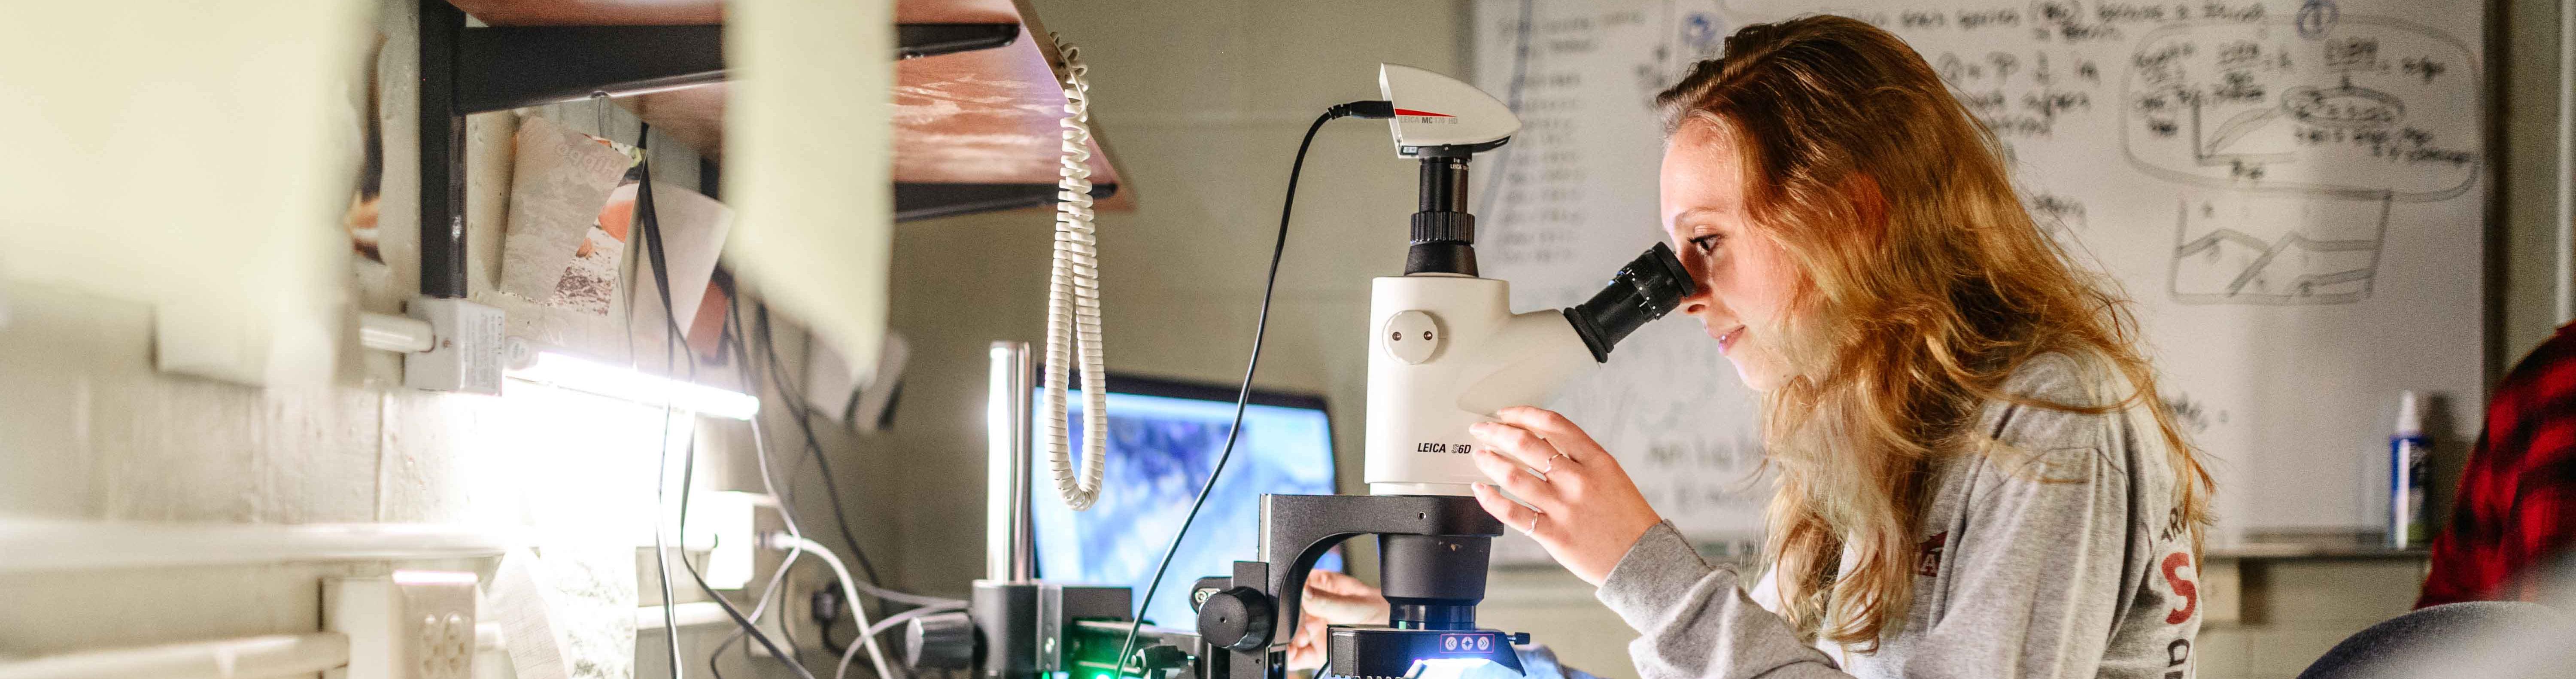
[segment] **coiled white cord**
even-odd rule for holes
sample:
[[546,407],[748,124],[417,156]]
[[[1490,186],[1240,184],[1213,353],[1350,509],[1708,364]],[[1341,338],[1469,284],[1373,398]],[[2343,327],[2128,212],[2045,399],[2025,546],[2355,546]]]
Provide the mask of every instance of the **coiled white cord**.
[[[1068,67],[1063,89],[1067,115],[1062,121],[1062,151],[1049,302],[1045,377],[1042,389],[1046,416],[1045,445],[1060,496],[1073,511],[1085,510],[1096,500],[1105,471],[1107,430],[1105,368],[1100,315],[1096,233],[1088,161],[1091,155],[1087,108],[1087,65],[1080,59],[1079,48],[1063,40],[1060,35],[1050,34]],[[1078,360],[1084,401],[1082,478],[1078,479],[1071,456],[1067,417],[1068,362]]]

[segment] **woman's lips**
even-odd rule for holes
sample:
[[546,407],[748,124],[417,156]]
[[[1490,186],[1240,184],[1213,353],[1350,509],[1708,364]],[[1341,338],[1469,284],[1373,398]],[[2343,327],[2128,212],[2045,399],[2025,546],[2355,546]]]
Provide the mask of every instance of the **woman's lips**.
[[1738,326],[1718,335],[1716,339],[1720,345],[1722,354],[1730,352],[1732,346],[1741,336],[1744,330],[1744,326]]

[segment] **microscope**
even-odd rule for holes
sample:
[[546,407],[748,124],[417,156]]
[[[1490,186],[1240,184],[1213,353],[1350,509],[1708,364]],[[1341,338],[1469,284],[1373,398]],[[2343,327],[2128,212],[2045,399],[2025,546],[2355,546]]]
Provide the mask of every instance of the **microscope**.
[[1508,282],[1478,277],[1474,218],[1468,211],[1468,171],[1473,154],[1502,147],[1521,126],[1507,105],[1465,83],[1417,68],[1382,63],[1379,81],[1384,98],[1358,117],[1389,119],[1398,155],[1419,162],[1419,193],[1403,275],[1374,279],[1371,298],[1364,471],[1367,495],[1267,495],[1262,498],[1257,555],[1221,575],[1199,579],[1192,590],[1195,630],[1143,626],[1137,651],[1121,659],[1122,638],[1132,620],[1127,588],[1061,585],[1028,578],[1026,431],[1028,358],[1025,344],[996,343],[993,371],[995,401],[987,579],[977,581],[969,615],[916,619],[906,635],[914,667],[977,668],[978,679],[1012,679],[1063,672],[1077,679],[1255,679],[1282,679],[1306,581],[1319,558],[1346,539],[1370,534],[1378,539],[1382,585],[1391,610],[1389,625],[1336,625],[1328,628],[1326,673],[1333,677],[1414,678],[1437,668],[1492,663],[1520,672],[1514,645],[1530,638],[1477,626],[1476,607],[1484,597],[1492,541],[1504,526],[1478,505],[1469,487],[1484,478],[1471,461],[1469,426],[1508,406],[1540,403],[1560,385],[1605,361],[1614,345],[1694,292],[1694,284],[1670,248],[1660,242],[1616,272],[1605,288],[1578,306],[1512,314]]
[[1419,160],[1419,194],[1403,276],[1376,278],[1372,286],[1364,465],[1370,495],[1264,496],[1257,558],[1235,563],[1232,574],[1201,579],[1194,589],[1199,637],[1211,653],[1223,653],[1203,679],[1280,679],[1285,647],[1297,626],[1305,581],[1320,555],[1343,540],[1367,534],[1378,537],[1382,587],[1391,608],[1390,625],[1332,625],[1326,643],[1329,675],[1345,677],[1413,677],[1437,665],[1489,662],[1520,671],[1513,643],[1527,643],[1528,636],[1478,628],[1474,610],[1484,597],[1491,542],[1504,528],[1472,499],[1470,485],[1485,478],[1472,464],[1468,427],[1504,407],[1540,403],[1561,384],[1605,361],[1614,345],[1694,292],[1694,284],[1670,248],[1660,242],[1615,273],[1607,287],[1577,307],[1511,313],[1508,282],[1479,277],[1474,248],[1475,219],[1468,211],[1468,170],[1473,154],[1503,146],[1521,125],[1506,105],[1467,84],[1424,70],[1389,64],[1380,66],[1381,92],[1392,105],[1391,128],[1399,156]]

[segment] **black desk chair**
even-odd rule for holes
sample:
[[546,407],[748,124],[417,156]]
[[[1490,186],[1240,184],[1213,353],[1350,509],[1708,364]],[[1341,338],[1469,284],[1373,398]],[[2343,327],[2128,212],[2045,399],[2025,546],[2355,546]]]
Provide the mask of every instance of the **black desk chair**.
[[[2564,644],[2576,643],[2576,628],[2569,627],[2569,619],[2542,605],[2522,602],[2477,601],[2448,604],[2421,609],[2384,621],[2345,639],[2302,672],[2297,679],[2358,679],[2434,677],[2537,676],[2576,676],[2576,667],[2526,668],[2497,664],[2536,654],[2564,653]],[[2552,646],[2534,648],[2536,641],[2558,641]],[[2523,674],[2530,670],[2540,671],[2539,675]]]

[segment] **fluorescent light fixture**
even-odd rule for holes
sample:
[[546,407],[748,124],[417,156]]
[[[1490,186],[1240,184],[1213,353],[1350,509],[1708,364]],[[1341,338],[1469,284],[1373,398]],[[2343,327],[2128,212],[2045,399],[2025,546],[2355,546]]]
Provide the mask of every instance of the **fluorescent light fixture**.
[[657,407],[665,406],[711,416],[740,420],[749,420],[759,409],[759,399],[742,393],[647,374],[624,368],[606,365],[552,352],[540,352],[533,364],[526,368],[507,371],[510,378]]

